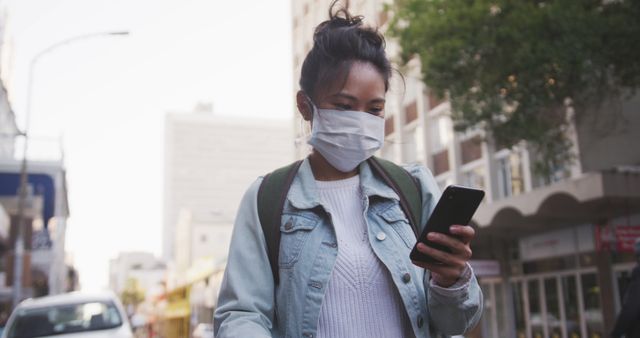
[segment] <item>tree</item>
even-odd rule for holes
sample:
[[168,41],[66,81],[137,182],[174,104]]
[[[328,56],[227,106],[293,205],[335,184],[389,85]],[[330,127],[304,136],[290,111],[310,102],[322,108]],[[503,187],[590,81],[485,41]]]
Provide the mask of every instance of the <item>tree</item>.
[[416,56],[421,60],[423,81],[441,97],[448,96],[452,106],[452,116],[456,130],[463,131],[473,127],[485,130],[501,147],[511,147],[524,139],[539,156],[535,169],[541,174],[549,174],[554,167],[561,167],[572,159],[571,144],[565,132],[572,118],[579,118],[588,106],[592,108],[633,93],[640,83],[640,0],[551,0],[547,1],[525,0],[396,0],[387,10],[393,15],[389,31],[400,43],[404,63]]
[[125,283],[125,286],[120,295],[121,300],[124,306],[128,309],[135,309],[145,298],[145,294],[144,290],[140,286],[138,280],[134,278],[128,278]]

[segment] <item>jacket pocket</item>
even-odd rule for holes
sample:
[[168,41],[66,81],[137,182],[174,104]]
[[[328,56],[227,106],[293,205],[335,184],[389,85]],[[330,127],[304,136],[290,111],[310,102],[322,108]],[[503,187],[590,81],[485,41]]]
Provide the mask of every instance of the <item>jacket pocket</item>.
[[290,268],[296,263],[312,230],[316,227],[321,218],[311,212],[303,212],[301,213],[283,213],[280,228],[281,233],[279,259],[279,266],[283,268]]
[[416,242],[416,238],[411,225],[408,220],[408,219],[402,210],[399,205],[395,205],[384,210],[378,214],[395,232],[402,240],[408,248],[413,248]]

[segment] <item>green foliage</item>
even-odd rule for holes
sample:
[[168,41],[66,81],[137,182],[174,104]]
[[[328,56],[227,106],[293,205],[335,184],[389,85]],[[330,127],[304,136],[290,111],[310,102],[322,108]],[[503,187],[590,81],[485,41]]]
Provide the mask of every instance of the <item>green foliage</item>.
[[478,127],[488,132],[500,146],[509,147],[523,140],[527,141],[540,156],[538,171],[547,175],[552,168],[561,166],[571,159],[571,144],[565,133],[568,123],[567,110],[575,111],[576,117],[588,107],[598,107],[602,102],[620,96],[623,90],[635,90],[640,84],[640,0],[559,0],[539,1],[517,0],[396,0],[388,9],[393,16],[389,31],[399,41],[404,63],[417,55],[421,60],[423,81],[440,96],[448,95],[453,109],[453,118],[457,131]]

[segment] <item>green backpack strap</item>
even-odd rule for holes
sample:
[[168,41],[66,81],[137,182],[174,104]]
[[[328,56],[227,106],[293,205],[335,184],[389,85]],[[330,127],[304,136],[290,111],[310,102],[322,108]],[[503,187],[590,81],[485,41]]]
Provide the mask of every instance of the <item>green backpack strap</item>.
[[423,224],[422,219],[422,198],[420,186],[415,178],[403,168],[390,161],[373,156],[368,161],[374,172],[378,174],[380,178],[397,193],[400,199],[400,204],[402,209],[409,220],[416,238],[419,236],[421,228]]
[[277,286],[279,281],[278,270],[278,260],[280,240],[280,227],[283,208],[290,187],[302,162],[301,160],[289,165],[278,169],[265,176],[259,188],[257,199],[258,215],[264,235],[267,247],[267,252],[275,284]]

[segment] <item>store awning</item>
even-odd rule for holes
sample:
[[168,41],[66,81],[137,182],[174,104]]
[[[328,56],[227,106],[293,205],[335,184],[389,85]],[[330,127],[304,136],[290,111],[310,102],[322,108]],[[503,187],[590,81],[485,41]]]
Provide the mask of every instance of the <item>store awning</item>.
[[636,173],[608,172],[587,173],[577,178],[558,182],[520,195],[482,205],[476,214],[473,221],[480,229],[481,233],[499,234],[506,237],[517,229],[517,235],[521,236],[528,233],[535,233],[572,225],[589,223],[594,224],[610,219],[640,212],[640,174]]

